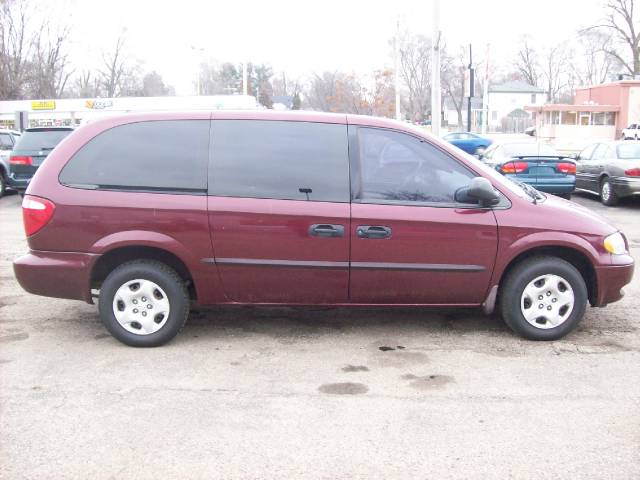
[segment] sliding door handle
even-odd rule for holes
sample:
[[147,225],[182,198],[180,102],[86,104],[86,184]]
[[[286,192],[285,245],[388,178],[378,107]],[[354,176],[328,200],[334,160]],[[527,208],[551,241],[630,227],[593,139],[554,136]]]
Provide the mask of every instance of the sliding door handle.
[[324,237],[344,237],[344,225],[328,224],[314,224],[309,227],[309,235],[313,236]]
[[357,227],[356,231],[358,238],[379,239],[390,238],[392,234],[392,228],[385,226],[377,226],[361,225]]

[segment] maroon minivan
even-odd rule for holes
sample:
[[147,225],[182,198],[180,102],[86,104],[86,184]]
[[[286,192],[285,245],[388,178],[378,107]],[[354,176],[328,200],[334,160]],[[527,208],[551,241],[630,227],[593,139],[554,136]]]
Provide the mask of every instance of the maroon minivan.
[[528,339],[554,340],[570,332],[582,318],[588,303],[600,307],[622,298],[621,288],[631,280],[634,266],[624,235],[602,218],[573,203],[540,193],[525,184],[516,184],[458,150],[414,127],[390,120],[350,115],[291,112],[217,112],[132,114],[101,119],[78,129],[57,146],[32,180],[22,205],[30,252],[14,261],[15,274],[23,288],[34,294],[92,302],[97,297],[103,324],[117,339],[131,346],[156,346],[171,340],[183,327],[192,304],[448,306],[482,307],[487,314],[497,306],[509,327]]

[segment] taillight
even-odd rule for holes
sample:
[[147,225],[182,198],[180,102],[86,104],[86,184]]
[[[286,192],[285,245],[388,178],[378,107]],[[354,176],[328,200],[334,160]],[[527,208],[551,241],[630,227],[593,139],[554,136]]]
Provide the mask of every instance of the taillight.
[[635,168],[631,169],[625,170],[624,174],[627,176],[638,177],[640,177],[640,168]]
[[502,173],[515,174],[520,173],[528,169],[528,162],[510,162],[505,164],[501,168]]
[[43,198],[27,195],[25,195],[22,203],[24,227],[26,235],[30,236],[36,233],[44,227],[49,222],[53,215],[55,208],[54,203],[49,200]]
[[11,156],[10,159],[10,164],[17,165],[31,165],[33,164],[33,160],[31,156],[21,156],[15,155],[17,156]]
[[566,174],[575,174],[576,172],[576,165],[573,163],[567,162],[565,163],[559,163],[556,165],[559,172]]

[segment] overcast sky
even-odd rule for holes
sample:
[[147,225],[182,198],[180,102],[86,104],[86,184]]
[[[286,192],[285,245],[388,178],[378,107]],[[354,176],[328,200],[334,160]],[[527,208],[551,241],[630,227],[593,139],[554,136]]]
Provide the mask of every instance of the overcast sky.
[[[432,25],[432,0],[349,0],[195,1],[163,2],[156,0],[49,0],[50,14],[71,22],[74,43],[71,50],[74,65],[79,69],[98,66],[101,51],[114,45],[119,32],[126,28],[127,52],[140,60],[144,70],[157,70],[179,95],[192,94],[197,62],[202,59],[241,62],[244,58],[257,63],[268,63],[277,71],[285,71],[291,75],[302,76],[325,70],[340,70],[362,74],[393,64],[388,41],[395,33],[395,19],[399,17],[403,28],[430,36]],[[592,24],[602,17],[602,0],[441,0],[441,29],[449,47],[473,42],[478,59],[485,56],[487,42],[491,42],[491,59],[502,63],[514,57],[521,35],[528,33],[540,46],[571,38],[578,29]]]

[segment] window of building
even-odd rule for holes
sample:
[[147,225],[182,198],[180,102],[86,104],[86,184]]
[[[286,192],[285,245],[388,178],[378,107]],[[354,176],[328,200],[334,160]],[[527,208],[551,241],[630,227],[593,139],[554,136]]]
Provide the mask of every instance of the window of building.
[[60,174],[60,181],[65,185],[83,187],[153,191],[206,191],[207,183],[207,160],[210,120],[173,120],[171,121],[149,121],[127,124],[112,128],[101,133],[86,144],[72,157]]
[[536,103],[536,94],[534,93],[535,94],[531,94],[531,103],[534,104]]
[[552,111],[551,114],[551,124],[555,125],[559,125],[560,123],[560,112],[558,111]]
[[212,157],[209,175],[209,193],[213,195],[239,197],[340,202],[348,202],[350,198],[348,153],[347,125],[287,121],[230,120],[214,120],[212,128]]
[[498,112],[496,111],[492,111],[491,113],[491,117],[493,121],[497,121],[498,117]]
[[577,113],[575,112],[563,111],[562,114],[561,118],[563,126],[564,125],[576,125],[577,121]]
[[454,196],[457,189],[467,185],[474,174],[450,156],[432,145],[407,134],[382,129],[368,128],[360,128],[358,132],[360,156],[360,177],[354,196],[357,200],[367,203],[387,203],[410,204],[420,203],[455,204]]

